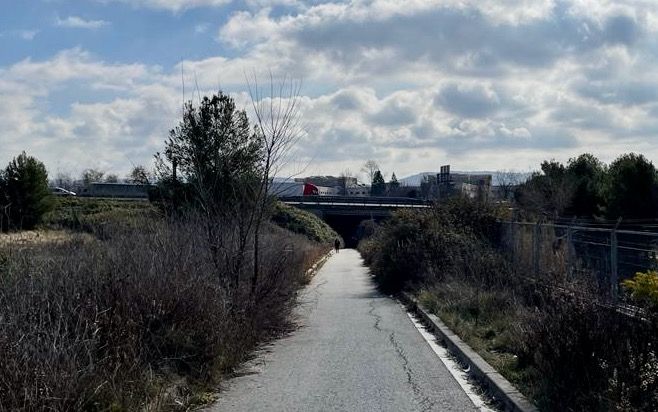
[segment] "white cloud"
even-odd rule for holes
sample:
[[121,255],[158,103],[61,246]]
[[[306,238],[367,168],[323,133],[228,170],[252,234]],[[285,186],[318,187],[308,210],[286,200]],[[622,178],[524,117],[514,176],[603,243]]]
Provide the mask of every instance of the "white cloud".
[[39,33],[39,30],[20,30],[18,33],[21,38],[25,40],[33,40],[35,36]]
[[[0,137],[3,147],[1,163],[23,150],[27,150],[46,162],[50,169],[64,168],[76,172],[87,167],[99,167],[118,172],[125,172],[131,160],[137,163],[148,163],[177,116],[176,91],[160,85],[164,80],[158,68],[135,64],[107,64],[78,48],[61,52],[46,61],[24,60],[0,71]],[[54,114],[50,99],[55,92],[66,94],[67,89],[78,88],[85,91],[84,96],[88,96],[100,87],[108,87],[115,95],[93,103],[81,103],[76,95],[68,96],[68,106],[57,108],[58,114]]]
[[211,7],[222,6],[232,2],[232,0],[99,0],[106,3],[115,2],[125,3],[135,7],[146,7],[156,9],[162,9],[177,12],[188,9],[207,6],[213,6]]
[[56,19],[55,25],[59,27],[72,28],[88,29],[93,30],[102,28],[111,24],[107,21],[101,20],[86,20],[78,16],[70,16],[64,19],[60,19],[58,16]]
[[194,26],[194,30],[195,34],[201,34],[205,33],[209,30],[210,26],[208,23],[201,23]]
[[8,31],[0,32],[0,38],[9,36],[13,37],[15,36],[27,41],[32,41],[41,30],[12,30]]
[[[461,169],[524,169],[546,158],[565,159],[586,150],[608,161],[630,147],[658,160],[658,65],[658,43],[655,39],[658,3],[643,1],[527,1],[471,0],[384,0],[326,1],[248,0],[246,10],[236,11],[218,31],[218,41],[233,48],[231,56],[220,55],[183,63],[188,100],[197,82],[202,93],[211,93],[220,85],[236,94],[239,105],[246,106],[245,73],[272,73],[275,77],[286,74],[304,79],[303,114],[308,133],[296,154],[301,161],[312,159],[316,173],[335,173],[347,166],[356,171],[365,158],[373,158],[400,177],[449,162]],[[12,154],[30,146],[51,165],[71,158],[78,169],[95,165],[120,172],[130,167],[126,157],[137,163],[148,162],[178,118],[181,102],[181,66],[162,69],[141,64],[117,64],[105,62],[82,49],[70,49],[43,60],[26,59],[0,70],[0,131]],[[139,0],[130,4],[180,11],[194,7],[224,5],[229,0]],[[52,95],[83,88],[84,103],[71,97],[62,110],[50,110]],[[200,23],[194,30],[201,33],[208,27]]]

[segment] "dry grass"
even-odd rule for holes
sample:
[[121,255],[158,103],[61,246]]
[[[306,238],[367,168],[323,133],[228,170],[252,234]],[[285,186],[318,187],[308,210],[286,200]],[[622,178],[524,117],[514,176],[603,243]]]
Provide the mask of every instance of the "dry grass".
[[4,249],[13,248],[20,248],[32,246],[65,243],[73,241],[74,239],[90,241],[95,239],[92,235],[88,234],[85,235],[77,234],[67,230],[62,230],[40,229],[41,230],[24,231],[18,232],[0,233],[0,248]]
[[[62,232],[12,235],[0,249],[0,410],[182,410],[208,400],[207,392],[217,377],[240,363],[255,345],[288,329],[288,315],[294,304],[297,290],[304,283],[307,269],[326,250],[304,238],[271,226],[263,236],[260,281],[253,296],[247,281],[253,266],[247,259],[239,270],[240,285],[230,289],[226,277],[234,271],[236,248],[232,225],[212,222],[223,228],[214,239],[204,235],[204,221],[191,217],[180,221],[138,220],[125,225],[104,225],[85,234]],[[218,253],[211,245],[223,244]]]
[[[515,238],[517,245],[513,256],[504,256],[499,248],[501,242],[509,241],[509,237],[496,235],[495,219],[470,215],[463,218],[459,214],[468,207],[447,204],[439,206],[433,212],[399,213],[359,246],[380,285],[388,290],[404,288],[420,294],[421,300],[450,327],[508,379],[514,383],[543,410],[552,411],[653,411],[658,409],[658,318],[640,320],[619,313],[606,305],[596,283],[586,278],[575,280],[565,275],[565,249],[554,243],[555,233],[542,233],[540,277],[532,272],[532,232],[520,233]],[[478,213],[491,213],[486,210],[471,209]]]

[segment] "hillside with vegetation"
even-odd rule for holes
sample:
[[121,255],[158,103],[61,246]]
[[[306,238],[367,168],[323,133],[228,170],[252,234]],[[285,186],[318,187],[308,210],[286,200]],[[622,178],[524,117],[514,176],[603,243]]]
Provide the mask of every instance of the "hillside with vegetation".
[[340,236],[325,222],[312,213],[285,204],[281,202],[275,202],[274,209],[272,216],[272,222],[281,227],[294,233],[300,234],[316,242],[324,244],[333,244],[334,240]]

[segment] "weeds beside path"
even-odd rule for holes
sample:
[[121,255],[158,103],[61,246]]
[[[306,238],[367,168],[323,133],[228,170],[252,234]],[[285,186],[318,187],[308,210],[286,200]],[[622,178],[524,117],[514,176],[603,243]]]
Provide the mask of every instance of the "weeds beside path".
[[497,248],[499,240],[496,222],[496,211],[486,206],[461,200],[426,211],[401,212],[375,231],[374,235],[360,244],[360,249],[381,287],[388,292],[404,289],[414,292],[425,306],[440,317],[446,324],[504,376],[513,383],[542,410],[599,411],[629,410],[652,411],[658,409],[658,321],[655,316],[643,322],[608,309],[599,300],[599,296],[588,283],[562,280],[560,284],[529,283]]
[[[182,221],[128,219],[121,225],[104,224],[100,227],[91,225],[85,233],[59,232],[36,232],[32,235],[16,235],[0,246],[0,410],[184,410],[193,405],[209,401],[207,394],[220,376],[240,363],[258,343],[281,333],[289,328],[288,319],[297,291],[307,280],[307,269],[327,251],[326,247],[274,226],[267,226],[263,233],[261,268],[262,275],[254,297],[249,287],[226,289],[225,278],[232,269],[232,227],[227,224],[222,236],[225,248],[224,260],[215,260],[207,240],[199,229],[203,223],[191,217]],[[241,277],[248,277],[249,265],[245,265]],[[19,245],[15,240],[30,238]]]

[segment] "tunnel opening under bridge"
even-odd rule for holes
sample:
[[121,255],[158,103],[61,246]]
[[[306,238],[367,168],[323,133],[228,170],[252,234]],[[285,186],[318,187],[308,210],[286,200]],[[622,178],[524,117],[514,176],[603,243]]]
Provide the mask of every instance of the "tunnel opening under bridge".
[[351,215],[332,214],[324,213],[321,216],[324,221],[342,237],[345,248],[356,248],[363,235],[363,230],[361,223],[365,221],[371,220],[378,223],[382,221],[387,217],[383,216]]

